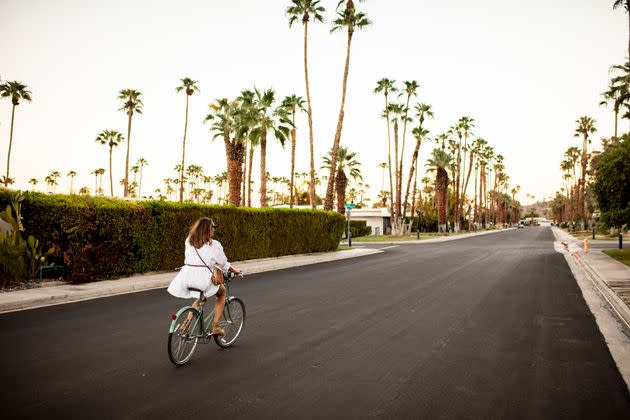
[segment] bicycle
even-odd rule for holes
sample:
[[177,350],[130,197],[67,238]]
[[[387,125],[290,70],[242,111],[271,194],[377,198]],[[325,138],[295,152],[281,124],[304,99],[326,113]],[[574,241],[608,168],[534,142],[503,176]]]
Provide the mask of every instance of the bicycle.
[[[203,292],[198,289],[190,289],[195,298],[202,298],[198,310],[190,306],[183,306],[177,313],[172,315],[168,338],[168,354],[171,362],[177,366],[182,366],[190,361],[198,343],[207,344],[212,336],[216,344],[222,348],[228,348],[237,340],[243,328],[246,314],[244,304],[242,300],[229,294],[229,282],[235,277],[234,273],[223,273],[224,283],[226,290],[226,301],[219,326],[226,332],[223,336],[212,335],[211,331],[215,312],[214,307],[209,315],[204,318],[204,305],[207,299],[203,298]],[[243,276],[242,271],[239,276]]]

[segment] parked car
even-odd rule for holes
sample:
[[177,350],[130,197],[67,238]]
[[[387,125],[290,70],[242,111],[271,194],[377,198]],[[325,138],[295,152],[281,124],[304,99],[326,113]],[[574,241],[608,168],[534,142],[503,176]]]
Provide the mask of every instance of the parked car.
[[525,228],[524,227],[524,225],[523,224],[519,222],[517,225],[517,229]]

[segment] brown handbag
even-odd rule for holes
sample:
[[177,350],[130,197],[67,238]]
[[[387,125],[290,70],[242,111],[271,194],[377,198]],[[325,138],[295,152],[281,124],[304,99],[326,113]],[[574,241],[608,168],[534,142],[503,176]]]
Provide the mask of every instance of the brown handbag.
[[198,256],[202,262],[208,269],[212,274],[212,281],[213,285],[222,285],[223,283],[223,275],[220,269],[216,268],[213,272],[212,270],[205,262],[201,256],[196,248],[194,248]]

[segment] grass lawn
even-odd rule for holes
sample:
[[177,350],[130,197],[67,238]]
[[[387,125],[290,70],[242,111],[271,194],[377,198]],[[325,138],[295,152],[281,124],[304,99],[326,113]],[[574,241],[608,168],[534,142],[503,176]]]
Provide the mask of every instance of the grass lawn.
[[630,249],[618,249],[616,250],[611,249],[607,250],[603,250],[604,253],[628,266],[630,266]]
[[[568,233],[575,237],[575,238],[580,240],[587,239],[592,240],[592,231],[580,231],[572,232],[564,230]],[[595,239],[598,240],[609,240],[611,241],[618,240],[618,236],[616,235],[611,236],[606,233],[596,232]]]

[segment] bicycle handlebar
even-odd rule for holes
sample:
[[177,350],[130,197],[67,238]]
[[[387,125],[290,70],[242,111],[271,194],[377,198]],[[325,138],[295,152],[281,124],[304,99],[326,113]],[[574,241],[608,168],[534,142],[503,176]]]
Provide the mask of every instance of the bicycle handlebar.
[[233,273],[234,272],[223,273],[224,280],[228,282],[234,279],[234,277],[238,276],[243,279],[244,273],[243,271],[240,271],[239,274]]

